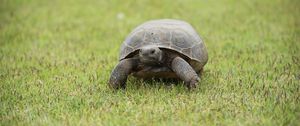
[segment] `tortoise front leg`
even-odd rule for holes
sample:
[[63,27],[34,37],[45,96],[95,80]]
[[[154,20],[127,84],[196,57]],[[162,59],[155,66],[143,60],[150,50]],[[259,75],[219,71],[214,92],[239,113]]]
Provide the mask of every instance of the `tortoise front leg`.
[[194,70],[185,60],[180,57],[176,57],[172,60],[171,67],[174,72],[175,72],[178,77],[184,81],[186,85],[189,89],[193,88],[197,88],[195,87],[197,86],[199,81],[200,81],[200,79],[197,74]]
[[125,89],[126,87],[126,83],[128,75],[130,74],[135,67],[137,67],[138,63],[138,59],[130,58],[129,59],[125,59],[119,62],[119,63],[114,69],[111,74],[108,84],[111,88],[116,89],[122,88]]

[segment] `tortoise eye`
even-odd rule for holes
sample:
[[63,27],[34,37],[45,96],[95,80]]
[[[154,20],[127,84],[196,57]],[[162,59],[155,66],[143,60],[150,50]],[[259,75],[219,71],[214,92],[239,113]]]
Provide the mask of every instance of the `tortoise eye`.
[[154,54],[155,52],[155,50],[153,50],[149,53]]

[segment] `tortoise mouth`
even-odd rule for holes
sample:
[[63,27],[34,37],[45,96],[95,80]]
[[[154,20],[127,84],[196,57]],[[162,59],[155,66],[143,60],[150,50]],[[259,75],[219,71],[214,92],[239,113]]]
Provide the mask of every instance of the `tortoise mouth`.
[[140,62],[148,65],[161,65],[162,63],[162,56],[156,57],[147,57],[139,56]]

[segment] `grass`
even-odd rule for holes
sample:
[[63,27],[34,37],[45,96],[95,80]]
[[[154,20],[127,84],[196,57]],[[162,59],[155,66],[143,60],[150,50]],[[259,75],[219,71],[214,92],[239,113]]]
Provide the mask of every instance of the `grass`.
[[[300,54],[299,27],[300,2],[296,0],[267,0],[237,1],[233,0],[211,1],[204,0],[196,1],[189,0],[181,1],[166,0],[138,1],[84,1],[58,0],[48,1],[30,0],[26,1],[18,0],[0,0],[0,125],[300,125]],[[206,66],[200,85],[195,91],[189,92],[180,84],[166,87],[166,82],[154,81],[146,82],[130,77],[126,91],[111,91],[106,84],[113,68],[118,62],[119,48],[126,35],[135,27],[145,21],[159,18],[172,18],[181,19],[191,23],[204,39],[209,55],[209,61]]]

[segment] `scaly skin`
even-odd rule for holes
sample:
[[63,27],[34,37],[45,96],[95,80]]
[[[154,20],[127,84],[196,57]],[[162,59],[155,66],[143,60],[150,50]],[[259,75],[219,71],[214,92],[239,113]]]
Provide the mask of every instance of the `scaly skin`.
[[171,67],[172,69],[181,80],[183,80],[188,88],[188,89],[192,89],[196,88],[196,85],[197,87],[199,80],[200,82],[200,79],[197,74],[194,70],[185,60],[180,57],[176,57],[172,60]]
[[139,60],[135,58],[129,58],[121,61],[119,63],[114,69],[112,72],[111,76],[108,83],[110,88],[117,89],[121,88],[124,89],[126,88],[126,83],[128,75],[133,71],[133,69],[137,67],[138,65]]

